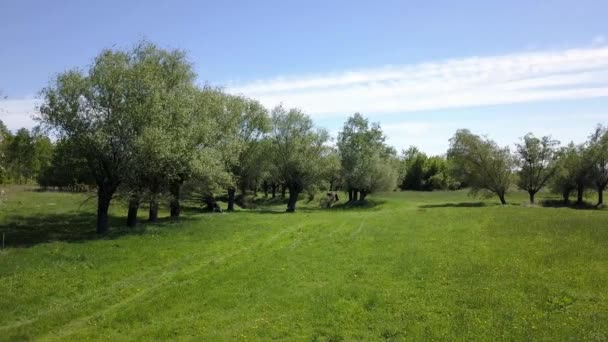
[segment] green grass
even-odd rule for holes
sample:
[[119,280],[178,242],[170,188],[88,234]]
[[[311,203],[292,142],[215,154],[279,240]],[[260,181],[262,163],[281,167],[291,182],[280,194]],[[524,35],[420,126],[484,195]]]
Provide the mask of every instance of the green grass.
[[[372,196],[370,205],[362,208],[315,209],[318,202],[300,203],[302,210],[294,214],[282,214],[283,207],[273,206],[227,214],[203,214],[191,209],[182,222],[142,226],[134,234],[117,227],[116,233],[101,239],[94,235],[93,199],[82,204],[85,195],[12,191],[0,212],[0,230],[8,232],[7,241],[11,247],[0,253],[0,340],[38,339],[43,340],[272,340],[334,341],[345,340],[607,340],[608,330],[608,211],[522,206],[526,194],[514,194],[507,198],[517,205],[498,206],[495,201],[470,198],[464,192],[394,193]],[[116,206],[112,213],[114,225],[123,225],[125,210]]]

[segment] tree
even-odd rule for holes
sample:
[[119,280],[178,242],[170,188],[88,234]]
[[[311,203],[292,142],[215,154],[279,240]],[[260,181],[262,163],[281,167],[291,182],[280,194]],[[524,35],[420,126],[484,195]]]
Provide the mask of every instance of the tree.
[[10,132],[6,127],[0,119],[0,185],[7,181],[8,176],[7,173],[8,172],[7,168],[6,149],[7,143],[12,136]]
[[581,160],[577,146],[571,142],[570,144],[557,150],[556,154],[555,169],[554,175],[551,179],[549,184],[552,191],[561,195],[565,205],[569,204],[570,194],[577,189],[577,185],[576,172],[579,167]]
[[133,144],[132,158],[128,160],[129,166],[122,187],[129,199],[129,214],[127,220],[129,226],[135,226],[139,204],[144,199],[149,202],[149,222],[155,222],[158,217],[159,201],[168,190],[172,180],[178,177],[178,173],[181,169],[180,158],[188,148],[196,149],[185,141],[191,137],[190,130],[198,127],[195,102],[198,90],[193,85],[195,74],[183,51],[171,51],[160,49],[151,44],[144,43],[134,51],[139,62],[131,68],[132,76],[137,82],[136,86],[139,92],[130,107],[134,116],[146,118],[139,128],[139,133]]
[[8,139],[5,152],[8,171],[12,179],[19,184],[26,183],[34,177],[34,172],[36,165],[36,148],[34,143],[34,139],[28,130],[24,128],[20,128],[13,136]]
[[218,116],[220,130],[224,134],[217,140],[221,146],[217,147],[222,152],[227,171],[231,174],[232,178],[227,190],[228,194],[228,211],[234,211],[234,205],[236,188],[240,188],[244,197],[247,188],[256,183],[262,176],[265,170],[260,166],[257,152],[260,150],[261,139],[270,129],[270,120],[267,110],[258,101],[239,96],[225,95],[226,109],[223,114]]
[[270,139],[273,153],[271,155],[279,176],[289,190],[289,198],[287,206],[287,212],[294,212],[299,194],[306,189],[316,184],[319,180],[321,159],[325,141],[329,139],[326,131],[314,128],[313,123],[309,116],[298,109],[285,110],[281,105],[272,110],[272,128],[270,134]]
[[37,181],[42,188],[51,187],[56,187],[63,190],[74,191],[81,191],[87,188],[95,185],[95,180],[89,170],[86,159],[79,155],[77,146],[70,140],[66,138],[62,138],[57,141],[54,146],[50,163],[42,169]]
[[326,186],[327,190],[332,191],[336,191],[341,188],[343,182],[342,177],[341,161],[340,157],[339,152],[336,148],[331,147],[327,147],[323,154],[321,168],[322,170],[321,179],[327,183]]
[[522,143],[516,145],[516,153],[517,163],[519,167],[517,184],[520,189],[527,191],[529,195],[530,203],[534,203],[535,194],[544,187],[555,172],[556,148],[559,142],[547,136],[540,138],[535,137],[532,133],[529,133],[522,138]]
[[[367,195],[372,192],[386,190],[392,190],[393,184],[397,182],[397,173],[396,169],[389,172],[388,167],[395,168],[395,164],[388,161],[395,156],[395,151],[384,144],[385,138],[379,124],[375,123],[371,124],[360,113],[356,113],[345,122],[343,129],[339,134],[337,144],[340,155],[344,182],[349,194],[350,201],[364,200]],[[357,198],[360,193],[361,197]],[[378,164],[386,164],[381,166]]]
[[495,194],[499,197],[501,204],[506,204],[505,195],[509,188],[511,183],[512,170],[514,163],[508,147],[502,148],[498,146],[495,142],[487,138],[472,134],[469,130],[461,129],[450,139],[450,147],[448,151],[448,157],[452,162],[455,178],[469,185],[473,194],[477,193],[484,190]]
[[[149,98],[157,96],[161,82],[154,82],[159,75],[148,71],[151,65],[161,64],[169,74],[175,68],[189,68],[189,65],[163,64],[164,59],[157,53],[160,49],[151,44],[144,42],[130,50],[124,51],[106,49],[99,54],[86,74],[77,69],[62,73],[47,87],[42,90],[41,94],[44,101],[40,108],[40,121],[54,131],[61,137],[69,138],[78,149],[78,155],[86,159],[91,173],[96,180],[98,205],[97,210],[97,233],[104,233],[108,231],[108,209],[115,192],[125,179],[131,165],[130,161],[134,154],[137,140],[149,120],[144,106],[155,102]],[[167,54],[183,55],[182,51],[172,51]]]
[[403,152],[403,161],[405,165],[404,170],[405,175],[401,184],[401,188],[404,190],[422,190],[426,188],[425,184],[427,179],[425,179],[425,165],[428,158],[427,155],[421,152],[417,147],[413,146]]
[[590,163],[590,179],[594,186],[598,194],[598,200],[597,204],[598,206],[603,204],[603,193],[608,183],[608,127],[598,125],[589,138],[588,147],[588,152]]

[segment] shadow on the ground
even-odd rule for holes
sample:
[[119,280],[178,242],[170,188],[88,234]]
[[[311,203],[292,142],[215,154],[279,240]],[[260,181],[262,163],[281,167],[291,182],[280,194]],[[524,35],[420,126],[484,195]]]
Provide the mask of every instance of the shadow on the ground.
[[483,202],[460,202],[458,203],[450,203],[432,204],[420,205],[419,208],[426,208],[424,209],[433,208],[473,208],[477,207],[496,206],[500,204],[490,204]]
[[157,222],[149,223],[144,219],[140,219],[137,226],[133,228],[126,227],[126,217],[110,216],[109,221],[110,229],[109,233],[102,235],[96,234],[96,215],[91,212],[71,212],[73,213],[50,214],[41,214],[29,216],[16,215],[5,217],[5,223],[0,225],[0,234],[4,234],[4,247],[30,247],[42,243],[55,241],[78,242],[101,239],[113,239],[128,234],[139,234],[144,233],[148,225],[163,226],[192,219],[187,216],[183,216],[176,220],[169,217],[158,218]]
[[[328,208],[319,206],[312,207],[308,206],[300,207],[302,206],[297,206],[295,212],[308,213],[334,211],[357,210],[379,210],[381,205],[387,201],[381,200],[373,200],[369,199],[364,201],[344,202],[339,202]],[[286,207],[278,207],[270,208],[261,206],[256,209],[241,211],[235,211],[235,213],[245,213],[250,212],[262,214],[293,214],[286,211]],[[312,203],[306,200],[303,200],[297,204],[306,203]]]
[[583,204],[578,204],[574,202],[565,203],[562,199],[547,199],[543,200],[539,203],[542,207],[559,208],[568,208],[582,210],[599,210],[604,208],[596,205],[586,202],[581,203]]

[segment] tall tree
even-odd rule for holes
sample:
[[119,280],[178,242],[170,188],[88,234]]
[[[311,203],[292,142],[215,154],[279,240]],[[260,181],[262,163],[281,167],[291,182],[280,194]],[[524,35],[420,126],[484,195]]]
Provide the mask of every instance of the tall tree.
[[598,194],[598,199],[597,204],[598,206],[603,204],[603,193],[608,183],[608,127],[606,127],[599,125],[591,135],[589,138],[588,148],[588,152],[590,163],[590,178]]
[[[343,130],[339,133],[337,145],[339,150],[345,185],[349,194],[349,200],[355,201],[359,199],[364,200],[367,194],[373,191],[384,190],[390,190],[376,187],[379,185],[388,185],[384,182],[376,182],[380,172],[387,171],[384,167],[380,167],[376,164],[386,163],[389,157],[395,153],[384,144],[385,138],[379,124],[375,123],[370,124],[361,114],[355,113],[352,117],[348,118],[344,125]],[[389,174],[398,175],[396,171]],[[385,165],[389,165],[394,166],[390,162]],[[362,198],[359,198],[359,193]]]
[[[148,104],[156,102],[149,99],[158,96],[158,87],[162,87],[163,82],[155,82],[158,75],[154,72],[147,72],[151,65],[163,65],[164,59],[157,53],[160,49],[149,43],[143,42],[132,49],[123,51],[106,49],[99,54],[86,74],[77,69],[62,73],[46,88],[41,91],[44,102],[40,107],[40,120],[60,136],[68,138],[78,147],[78,154],[87,160],[90,170],[96,181],[98,202],[97,213],[97,233],[104,233],[108,231],[108,209],[113,196],[129,172],[130,161],[134,155],[136,143],[142,132],[149,122],[148,112],[143,108]],[[176,68],[184,68],[191,71],[189,65],[173,65],[169,63],[164,66],[169,74]],[[172,51],[167,54],[184,55],[179,51]]]
[[10,132],[0,119],[0,184],[2,184],[8,180],[7,160],[6,157],[6,148],[11,137],[12,136]]
[[25,183],[33,179],[36,166],[36,147],[34,142],[34,138],[28,129],[20,128],[8,141],[6,148],[6,156],[7,166],[12,179],[19,184]]
[[498,146],[495,142],[487,138],[472,134],[469,130],[463,129],[459,129],[450,140],[450,147],[448,151],[448,158],[452,161],[454,174],[456,178],[470,186],[471,190],[474,194],[480,191],[486,191],[497,195],[502,204],[506,204],[505,195],[511,184],[512,171],[514,163],[508,147],[502,148]]
[[519,167],[517,184],[519,188],[528,192],[529,196],[530,202],[534,203],[535,194],[544,187],[555,172],[556,151],[559,142],[547,136],[540,138],[535,137],[532,133],[529,133],[522,138],[522,143],[516,145],[516,155],[517,163]]
[[270,133],[270,139],[273,152],[271,156],[274,160],[278,174],[290,192],[287,207],[287,212],[295,212],[299,194],[306,189],[314,185],[319,181],[320,169],[320,161],[324,147],[324,143],[329,139],[326,131],[315,128],[309,116],[297,109],[285,110],[281,105],[272,110],[272,129]]
[[225,95],[226,109],[222,115],[218,116],[220,130],[224,133],[217,141],[222,145],[218,147],[223,155],[223,159],[226,164],[226,168],[230,173],[232,178],[227,190],[228,194],[228,211],[234,211],[235,192],[239,187],[244,196],[247,189],[261,177],[264,171],[256,157],[263,137],[270,129],[270,119],[267,110],[258,101],[239,96],[233,96]]
[[572,142],[556,151],[555,174],[550,180],[549,184],[552,192],[556,193],[561,195],[565,204],[569,204],[570,194],[577,189],[576,172],[579,167],[581,160],[577,146]]

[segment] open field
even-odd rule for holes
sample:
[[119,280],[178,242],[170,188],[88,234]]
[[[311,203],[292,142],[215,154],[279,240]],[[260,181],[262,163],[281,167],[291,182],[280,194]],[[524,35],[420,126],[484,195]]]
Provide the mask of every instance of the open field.
[[165,221],[155,225],[142,225],[133,233],[121,228],[126,211],[117,205],[111,211],[115,232],[103,239],[94,235],[94,200],[80,194],[22,191],[12,190],[0,213],[0,230],[7,233],[7,249],[0,254],[0,339],[82,340],[89,339],[126,340],[190,339],[195,340],[422,340],[608,340],[608,211],[521,206],[527,197],[521,192],[506,197],[516,205],[498,206],[495,199],[483,200],[468,197],[465,192],[393,193],[374,195],[366,208],[319,210],[316,201],[307,205],[304,200],[296,214],[282,214],[283,206],[269,206],[257,211],[241,211],[230,214],[206,214],[190,208],[180,223]]

